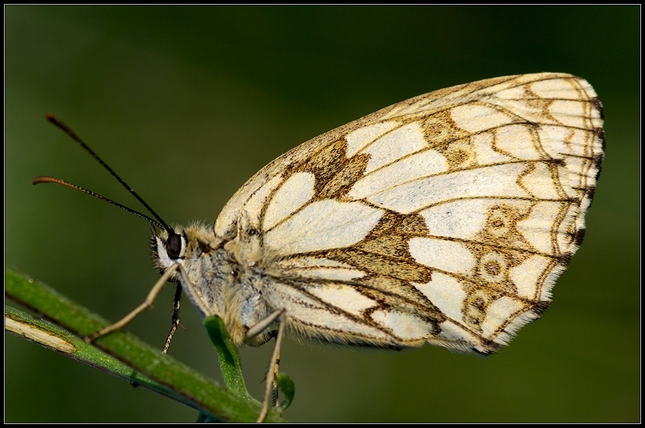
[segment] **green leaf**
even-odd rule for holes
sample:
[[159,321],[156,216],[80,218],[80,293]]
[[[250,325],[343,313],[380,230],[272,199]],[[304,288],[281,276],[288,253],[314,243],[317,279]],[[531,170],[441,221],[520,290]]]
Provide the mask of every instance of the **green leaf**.
[[283,373],[280,373],[277,378],[276,381],[278,388],[283,395],[283,400],[279,404],[277,410],[280,413],[288,408],[291,404],[293,400],[295,393],[295,385],[292,379],[287,375]]

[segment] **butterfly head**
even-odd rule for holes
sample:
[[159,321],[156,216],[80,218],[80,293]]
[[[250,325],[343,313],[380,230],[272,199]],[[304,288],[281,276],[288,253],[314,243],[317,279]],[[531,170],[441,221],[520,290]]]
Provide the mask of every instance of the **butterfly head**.
[[[176,263],[180,263],[186,258],[187,241],[185,233],[181,230],[178,233],[175,229],[163,230],[159,234],[152,227],[152,242],[153,258],[158,269],[162,273],[169,267]],[[175,274],[171,280],[177,281]]]
[[[152,243],[153,257],[155,264],[161,273],[176,263],[182,264],[186,267],[205,253],[211,253],[219,247],[220,240],[217,239],[213,233],[211,228],[202,224],[197,223],[185,227],[181,226],[169,227],[158,232],[152,227]],[[177,275],[172,275],[171,280],[177,281]]]

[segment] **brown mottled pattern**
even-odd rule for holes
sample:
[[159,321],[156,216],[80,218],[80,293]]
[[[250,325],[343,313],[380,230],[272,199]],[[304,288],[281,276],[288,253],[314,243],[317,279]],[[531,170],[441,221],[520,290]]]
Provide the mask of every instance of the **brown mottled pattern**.
[[332,250],[325,253],[325,256],[331,259],[350,264],[371,274],[376,274],[403,280],[419,282],[427,282],[431,276],[431,269],[413,262],[411,263],[403,259],[393,259],[384,257],[377,253],[362,251],[356,248],[344,248],[346,249]]
[[472,283],[463,282],[462,285],[467,296],[464,300],[462,310],[464,320],[471,329],[481,334],[482,330],[481,325],[485,321],[487,310],[492,303],[503,295],[501,292],[481,287]]
[[358,177],[361,177],[369,160],[369,156],[364,154],[357,155],[351,158],[346,158],[347,146],[346,140],[342,139],[332,143],[311,154],[311,156],[294,165],[290,169],[290,173],[301,172],[309,172],[314,174],[316,182],[314,199],[326,199],[335,198],[340,199],[351,187]]
[[428,117],[421,122],[425,138],[428,142],[429,147],[444,150],[455,141],[470,137],[470,133],[456,127],[451,117],[450,110],[444,110],[428,116]]

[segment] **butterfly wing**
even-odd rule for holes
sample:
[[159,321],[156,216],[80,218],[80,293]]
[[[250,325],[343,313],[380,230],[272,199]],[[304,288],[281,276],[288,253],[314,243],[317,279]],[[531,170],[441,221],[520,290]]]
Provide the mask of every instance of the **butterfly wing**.
[[457,350],[489,353],[505,345],[523,325],[539,316],[551,300],[551,289],[581,243],[584,232],[584,216],[592,198],[603,155],[602,109],[593,89],[585,80],[568,74],[544,73],[495,78],[444,89],[400,102],[310,140],[279,157],[256,174],[231,198],[215,223],[215,235],[238,241],[236,257],[242,263],[263,268],[265,284],[262,295],[273,308],[286,308],[289,327],[303,336],[327,341],[396,348],[431,343]]

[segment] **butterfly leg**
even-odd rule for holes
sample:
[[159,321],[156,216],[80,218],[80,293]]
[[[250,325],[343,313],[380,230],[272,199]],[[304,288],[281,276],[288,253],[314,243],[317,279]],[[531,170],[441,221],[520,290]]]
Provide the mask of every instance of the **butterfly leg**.
[[280,354],[281,345],[284,334],[285,326],[283,319],[284,310],[275,312],[257,325],[249,330],[249,338],[265,329],[270,324],[277,319],[279,324],[277,334],[275,338],[275,343],[266,379],[265,395],[264,396],[260,413],[256,422],[262,422],[266,416],[268,412],[270,402],[274,405],[276,404],[278,391],[276,381],[279,372]]
[[168,269],[155,284],[142,304],[119,321],[98,331],[85,339],[88,344],[100,337],[124,327],[134,319],[139,314],[147,308],[152,306],[157,296],[168,279],[177,269],[181,269],[181,265],[177,263],[168,268]]
[[182,290],[182,287],[180,283],[177,283],[175,294],[173,302],[172,321],[172,325],[161,353],[167,353],[168,349],[176,331],[180,324],[179,312],[180,308],[180,302]]

